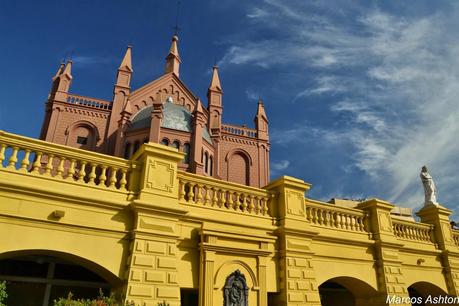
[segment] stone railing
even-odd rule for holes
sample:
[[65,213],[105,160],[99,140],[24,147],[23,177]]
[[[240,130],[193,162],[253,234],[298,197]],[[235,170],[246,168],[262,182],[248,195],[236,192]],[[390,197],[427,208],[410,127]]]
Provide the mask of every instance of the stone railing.
[[458,245],[459,247],[459,230],[452,230],[452,236],[454,241],[457,247]]
[[362,232],[366,232],[365,223],[365,213],[361,210],[350,208],[336,206],[332,204],[326,204],[307,199],[306,202],[306,219],[313,225],[335,229]]
[[252,215],[264,216],[268,217],[272,215],[272,211],[269,207],[270,194],[265,190],[238,184],[232,183],[211,178],[179,171],[178,175],[179,183],[179,200],[181,203],[190,204],[208,207],[234,212]]
[[392,219],[392,225],[394,233],[396,237],[401,239],[426,242],[431,243],[433,235],[433,225],[415,222],[411,221],[401,220]]
[[257,133],[256,129],[251,129],[246,127],[236,126],[232,125],[222,124],[222,130],[225,134],[226,133],[234,135],[245,136],[251,138],[255,138],[257,137]]
[[53,179],[74,182],[104,188],[122,191],[127,191],[127,178],[130,167],[130,161],[114,157],[88,151],[55,144],[47,142],[0,131],[0,171],[9,171],[38,176],[48,177]]
[[69,94],[67,98],[67,102],[71,104],[82,105],[88,107],[101,109],[110,110],[112,107],[112,103],[104,100],[87,97],[82,96],[73,94]]

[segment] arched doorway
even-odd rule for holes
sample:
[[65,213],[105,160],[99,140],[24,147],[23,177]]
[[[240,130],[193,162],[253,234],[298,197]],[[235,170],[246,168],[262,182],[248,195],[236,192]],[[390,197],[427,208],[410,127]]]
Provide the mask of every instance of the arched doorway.
[[[457,305],[457,299],[452,304],[453,297],[448,295],[444,290],[433,284],[426,282],[420,281],[422,282],[417,282],[408,287],[408,291],[410,298],[415,299],[420,302],[412,305],[423,306],[436,305],[440,306],[449,305]],[[438,297],[442,297],[439,300],[433,300]]]
[[366,283],[360,280],[350,277],[337,277],[322,283],[319,287],[319,292],[322,306],[351,306],[384,305],[384,302],[377,290]]
[[21,252],[12,254],[2,254],[0,261],[0,281],[6,281],[8,297],[5,305],[12,306],[46,306],[53,305],[53,301],[62,297],[66,298],[71,291],[75,299],[83,298],[88,299],[97,298],[101,289],[105,295],[109,295],[112,288],[117,285],[117,281],[108,278],[101,275],[100,271],[94,272],[98,269],[72,255],[52,252]]

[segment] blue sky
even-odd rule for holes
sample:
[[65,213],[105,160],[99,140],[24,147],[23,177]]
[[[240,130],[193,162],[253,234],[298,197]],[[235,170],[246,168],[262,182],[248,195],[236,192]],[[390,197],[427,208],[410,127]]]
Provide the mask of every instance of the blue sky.
[[[402,206],[419,207],[424,198],[419,176],[421,166],[427,164],[437,184],[439,202],[454,209],[459,193],[459,147],[457,137],[459,130],[459,5],[452,1],[327,1],[275,0],[232,1],[228,0],[182,0],[180,18],[179,47],[182,60],[181,77],[194,93],[204,100],[210,79],[210,68],[216,59],[220,67],[220,76],[224,92],[224,122],[252,125],[258,96],[263,96],[270,122],[271,150],[271,168],[274,176],[285,174],[297,177],[314,184],[309,196],[324,200],[334,197],[358,198],[379,197]],[[128,44],[132,44],[134,73],[132,87],[137,88],[162,74],[175,20],[175,1],[0,1],[0,66],[3,71],[0,75],[0,129],[33,137],[38,137],[51,78],[62,58],[71,54],[74,61],[72,92],[104,99],[111,99],[116,69]]]

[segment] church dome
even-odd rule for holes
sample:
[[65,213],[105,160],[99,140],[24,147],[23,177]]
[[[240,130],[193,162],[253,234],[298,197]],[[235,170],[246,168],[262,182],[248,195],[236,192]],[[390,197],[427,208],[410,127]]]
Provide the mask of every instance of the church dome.
[[[166,101],[163,106],[163,117],[161,127],[175,130],[187,132],[192,133],[192,119],[193,115],[189,110],[182,106]],[[151,121],[151,113],[153,109],[153,106],[147,106],[134,115],[134,116],[131,120],[130,126],[126,131],[130,131],[150,127]],[[203,131],[203,138],[210,143],[212,143],[209,133],[206,126]]]

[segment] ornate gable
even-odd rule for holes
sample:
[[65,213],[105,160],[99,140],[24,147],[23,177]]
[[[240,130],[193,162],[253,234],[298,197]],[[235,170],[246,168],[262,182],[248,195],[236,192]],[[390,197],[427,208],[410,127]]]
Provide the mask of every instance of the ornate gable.
[[189,111],[193,111],[197,102],[197,98],[188,88],[176,75],[170,73],[164,75],[157,79],[132,92],[129,99],[134,114],[144,107],[152,105],[154,101],[164,101],[171,95],[174,103],[183,106]]

